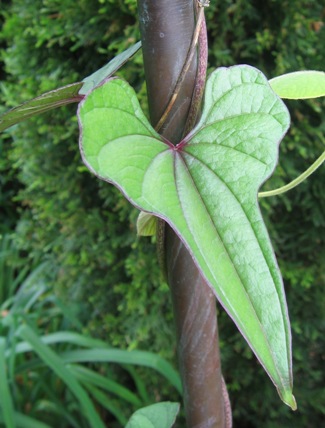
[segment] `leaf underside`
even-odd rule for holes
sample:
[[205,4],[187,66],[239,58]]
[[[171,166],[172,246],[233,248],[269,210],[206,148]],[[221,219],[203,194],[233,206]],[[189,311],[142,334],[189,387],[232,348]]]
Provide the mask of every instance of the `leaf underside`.
[[148,213],[141,211],[138,217],[137,222],[137,234],[140,236],[152,236],[156,234],[157,228],[157,217],[154,216]]
[[0,132],[1,132],[22,121],[50,110],[72,103],[81,101],[86,93],[90,91],[100,84],[105,79],[112,75],[130,59],[141,47],[141,42],[138,42],[115,57],[104,66],[89,76],[83,79],[83,81],[64,86],[45,93],[22,104],[12,109],[0,116]]
[[0,116],[0,132],[18,123],[36,115],[41,114],[52,109],[75,102],[79,102],[83,98],[78,93],[83,84],[80,82],[65,86],[43,94],[16,107],[12,109]]
[[79,106],[80,144],[83,160],[90,170],[100,178],[116,185],[134,206],[146,212],[151,213],[167,221],[180,237],[192,255],[195,262],[217,297],[234,321],[275,384],[283,401],[295,409],[295,403],[292,394],[291,353],[291,337],[283,284],[271,244],[257,202],[258,189],[274,170],[278,155],[278,145],[288,128],[290,120],[286,107],[271,89],[264,75],[254,68],[247,66],[237,66],[228,68],[221,68],[212,73],[207,82],[203,111],[200,121],[190,134],[176,146],[166,141],[154,131],[142,112],[133,89],[125,82],[119,79],[111,79],[91,92]]

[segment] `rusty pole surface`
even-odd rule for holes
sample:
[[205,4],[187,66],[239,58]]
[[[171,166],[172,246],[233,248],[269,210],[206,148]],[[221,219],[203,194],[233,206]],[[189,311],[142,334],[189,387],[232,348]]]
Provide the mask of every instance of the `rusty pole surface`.
[[[198,270],[191,256],[178,237],[168,225],[166,225],[165,240],[166,268],[173,304],[176,329],[178,358],[184,393],[184,404],[188,428],[224,428],[230,425],[226,422],[227,418],[223,395],[223,382],[221,372],[215,297]],[[195,26],[198,8],[196,0],[138,0],[139,17],[151,123],[155,126],[159,121],[165,110],[182,69],[190,46]],[[193,58],[173,108],[159,132],[176,145],[182,137],[190,109],[192,97],[199,80],[197,76],[200,62],[198,53]],[[206,37],[205,24],[200,39]]]

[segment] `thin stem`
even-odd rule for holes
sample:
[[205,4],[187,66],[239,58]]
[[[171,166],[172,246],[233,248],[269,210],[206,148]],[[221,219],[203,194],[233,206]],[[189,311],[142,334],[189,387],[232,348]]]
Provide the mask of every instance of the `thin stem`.
[[270,191],[260,192],[258,193],[258,197],[263,198],[261,197],[266,197],[275,196],[286,192],[292,189],[297,186],[301,183],[320,167],[325,160],[325,150],[318,159],[305,171],[299,176],[295,179],[286,185],[276,189]]
[[180,74],[177,81],[173,92],[166,108],[158,123],[156,124],[155,129],[158,132],[161,128],[165,122],[174,105],[180,90],[181,86],[188,71],[193,58],[193,56],[196,51],[196,47],[198,40],[204,16],[204,7],[199,8],[198,16],[195,29],[193,35],[191,44],[189,48],[187,56]]

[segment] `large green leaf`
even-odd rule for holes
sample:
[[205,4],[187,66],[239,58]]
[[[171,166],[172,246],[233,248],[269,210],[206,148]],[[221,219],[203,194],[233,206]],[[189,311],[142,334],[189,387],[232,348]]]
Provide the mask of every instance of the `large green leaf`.
[[278,155],[278,145],[289,125],[289,115],[285,106],[272,90],[261,72],[248,65],[217,69],[208,79],[202,116],[197,127],[181,142],[175,147],[156,133],[143,114],[132,88],[125,82],[119,79],[112,79],[89,94],[79,107],[79,116],[81,131],[80,143],[83,160],[92,172],[102,179],[114,183],[137,208],[165,219],[181,238],[193,256],[196,263],[217,297],[234,321],[277,387],[281,397],[290,407],[295,408],[295,401],[292,395],[291,348],[290,329],[282,280],[273,251],[257,202],[257,190],[274,170]]

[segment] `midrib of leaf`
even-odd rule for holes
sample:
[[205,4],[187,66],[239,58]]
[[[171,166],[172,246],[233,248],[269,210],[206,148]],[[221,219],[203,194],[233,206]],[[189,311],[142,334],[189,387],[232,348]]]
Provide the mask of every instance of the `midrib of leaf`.
[[[240,208],[244,214],[253,232],[256,239],[259,244],[259,247],[267,264],[270,270],[271,267],[264,255],[264,254],[258,235],[255,230],[245,209],[245,205],[238,198],[236,194],[228,183],[223,179],[221,175],[218,175],[216,171],[212,170],[213,169],[196,156],[189,152],[185,152],[187,156],[192,157],[196,161],[201,164],[217,177],[220,182],[228,189],[231,194],[236,200]],[[218,229],[213,220],[213,215],[209,211],[202,196],[201,195],[199,190],[192,176],[187,164],[186,160],[182,157],[187,168],[188,172],[192,179],[193,185],[197,190],[197,192],[206,208],[209,215],[212,220],[216,230],[216,233],[218,233]],[[249,155],[241,151],[237,150],[237,151],[265,165],[268,165],[264,162],[263,162],[257,158]],[[231,150],[236,150],[235,148],[229,148],[231,147],[220,145],[225,148]],[[200,143],[201,146],[205,143]],[[227,249],[226,245],[225,247],[226,251]]]
[[[245,282],[242,277],[233,260],[233,257],[219,232],[213,216],[210,211],[204,198],[199,190],[195,181],[181,152],[179,151],[174,153],[177,155],[191,181],[193,189],[195,189],[198,199],[202,204],[218,238],[223,248],[224,252],[227,256],[245,293],[248,302],[251,307],[257,321],[263,334],[266,344],[270,353],[275,361],[277,360],[276,356],[272,350],[268,337],[265,332],[262,321],[255,308],[245,286]],[[187,152],[184,153],[191,156],[205,167],[221,181],[230,192],[237,202],[245,216],[258,243],[266,265],[267,265],[274,284],[277,284],[277,278],[274,278],[271,267],[268,261],[265,257],[261,244],[246,212],[236,195],[222,179],[209,167],[200,160]],[[195,235],[191,233],[191,228],[186,218],[186,214],[187,210],[183,208],[182,199],[177,184],[177,176],[176,157],[175,155],[174,168],[175,181],[179,202],[182,207],[185,220],[188,225],[188,228],[206,265],[214,279],[215,284],[219,282],[219,278],[215,276],[210,267],[209,261],[205,257],[195,239]],[[232,314],[235,319],[237,325],[247,339],[252,343],[250,335],[247,335],[246,330],[237,315],[237,312],[233,308],[226,295],[220,287],[218,290],[214,289],[218,297],[220,297],[220,292],[224,298],[219,300],[223,301],[227,301],[229,307],[225,308],[228,313],[230,307],[232,310]],[[272,361],[272,364],[278,374],[279,381],[282,379],[277,366]],[[277,292],[278,303],[281,309],[282,308],[278,294]],[[284,332],[286,329],[283,320],[281,319]],[[197,263],[200,270],[205,277],[201,266]],[[205,222],[204,227],[207,226]],[[256,352],[255,345],[254,348]]]
[[[244,214],[259,245],[259,248],[266,264],[268,266],[269,272],[272,278],[276,288],[277,293],[278,303],[282,313],[283,303],[280,298],[280,295],[278,291],[278,283],[279,279],[274,273],[272,268],[272,264],[269,259],[265,255],[265,250],[257,232],[252,223],[246,210],[245,204],[240,201],[235,193],[229,184],[224,181],[223,178],[214,171],[207,165],[195,156],[195,159],[199,162],[218,178],[229,190],[232,195],[237,201],[239,206]],[[264,334],[265,339],[268,344],[270,353],[276,358],[273,351],[267,336],[264,330],[263,325],[261,318],[258,314],[250,298],[246,288],[245,283],[233,260],[233,258],[230,253],[220,234],[218,235],[223,243],[226,252],[237,273],[242,285],[245,290],[248,299],[251,303],[254,312]],[[268,165],[266,163],[255,157],[253,157],[243,152],[240,153],[250,157],[259,162],[265,165]],[[283,330],[288,332],[286,322],[285,324],[281,318]],[[207,211],[213,220],[213,215],[209,211],[206,204],[205,204]],[[217,234],[218,232],[217,225],[213,222]],[[265,224],[261,221],[258,225],[262,226]],[[188,151],[186,154],[194,157],[193,154],[189,154]],[[193,178],[193,183],[197,189],[197,187]],[[280,379],[281,377],[279,372],[277,368],[277,370]],[[203,198],[201,197],[203,203],[205,203]],[[232,149],[226,146],[225,147],[231,150]],[[289,367],[290,366],[290,362],[288,358]]]

